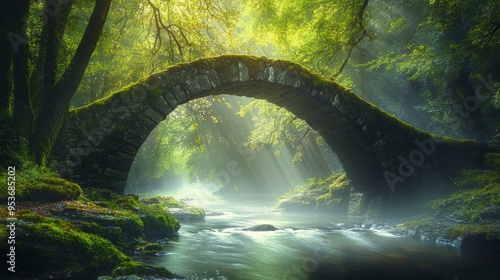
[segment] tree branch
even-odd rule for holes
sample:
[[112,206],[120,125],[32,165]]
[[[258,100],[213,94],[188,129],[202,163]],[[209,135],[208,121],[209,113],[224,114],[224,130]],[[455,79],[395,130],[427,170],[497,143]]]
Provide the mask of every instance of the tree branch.
[[[340,67],[334,75],[335,77],[341,74],[348,62],[354,49],[367,35],[368,34],[363,22],[363,17],[369,2],[369,0],[364,0],[364,1],[357,14],[356,18],[356,22],[357,22],[359,26],[359,30],[351,37],[351,41],[349,44],[349,50],[346,57],[342,63]],[[361,33],[360,35],[358,34]]]

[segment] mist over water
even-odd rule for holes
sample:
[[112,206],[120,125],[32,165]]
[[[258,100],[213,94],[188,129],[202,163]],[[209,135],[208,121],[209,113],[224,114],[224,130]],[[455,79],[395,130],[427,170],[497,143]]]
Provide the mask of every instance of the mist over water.
[[[160,265],[190,279],[360,279],[496,279],[500,272],[495,258],[483,252],[470,252],[451,247],[423,241],[397,237],[382,231],[344,228],[345,224],[361,222],[356,220],[341,220],[329,214],[307,213],[285,213],[273,211],[274,197],[243,195],[236,199],[227,200],[216,196],[206,196],[195,186],[194,192],[205,198],[188,201],[189,204],[225,213],[219,216],[207,216],[204,221],[182,225],[178,237],[173,238],[164,246],[165,254],[158,256],[136,256],[137,259],[148,264]],[[279,229],[275,231],[245,231],[241,229],[260,224],[271,224]],[[179,193],[181,198],[189,193]]]
[[[257,116],[252,111],[242,118],[234,116],[238,106],[247,105],[252,101],[246,98],[225,97],[231,104],[232,110],[214,102],[212,114],[217,117],[217,123],[197,120],[196,132],[192,131],[181,122],[186,118],[171,119],[164,133],[152,133],[153,140],[166,138],[184,133],[195,139],[195,135],[201,134],[200,143],[204,149],[202,153],[193,148],[193,143],[182,138],[180,142],[166,141],[165,147],[173,154],[162,154],[156,162],[164,165],[150,164],[157,142],[153,141],[144,148],[146,155],[130,172],[135,184],[129,184],[127,192],[137,193],[142,197],[157,195],[169,195],[184,202],[223,215],[210,215],[200,222],[183,223],[178,235],[164,245],[164,253],[156,256],[136,255],[136,259],[143,263],[162,266],[188,279],[227,279],[231,280],[276,279],[312,280],[335,279],[454,279],[498,279],[500,268],[496,255],[481,251],[470,251],[431,242],[395,236],[384,231],[360,228],[365,220],[340,218],[332,213],[304,213],[275,211],[274,206],[278,198],[298,185],[321,180],[336,172],[343,172],[338,159],[327,145],[319,143],[312,145],[315,136],[302,144],[302,161],[294,160],[298,147],[290,144],[276,146],[253,139],[253,144],[261,147],[253,151],[248,144],[254,130],[265,123],[255,123],[251,120]],[[402,205],[405,211],[421,208],[421,199],[416,195]],[[270,231],[249,231],[245,228],[264,224],[271,224],[278,230]],[[155,169],[165,175],[152,181],[148,172]],[[305,134],[301,131],[298,136],[301,140]],[[178,166],[173,166],[170,162],[177,162]]]

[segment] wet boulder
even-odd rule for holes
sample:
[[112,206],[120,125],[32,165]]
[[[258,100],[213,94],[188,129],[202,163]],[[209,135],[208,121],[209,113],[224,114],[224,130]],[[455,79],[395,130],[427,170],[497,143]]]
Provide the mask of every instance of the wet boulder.
[[241,229],[244,231],[274,231],[279,229],[274,226],[269,224],[260,224],[262,225],[257,225],[248,227]]

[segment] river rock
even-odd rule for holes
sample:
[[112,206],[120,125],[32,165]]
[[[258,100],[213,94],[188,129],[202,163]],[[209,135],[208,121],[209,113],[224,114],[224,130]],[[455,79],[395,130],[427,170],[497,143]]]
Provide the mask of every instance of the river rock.
[[249,227],[244,228],[241,230],[246,231],[274,231],[279,229],[273,226],[274,225],[266,224],[260,224],[262,225],[257,225]]

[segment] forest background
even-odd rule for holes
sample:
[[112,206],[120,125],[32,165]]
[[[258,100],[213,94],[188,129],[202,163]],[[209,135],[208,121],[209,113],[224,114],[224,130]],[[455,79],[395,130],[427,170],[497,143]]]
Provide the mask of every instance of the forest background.
[[[7,151],[1,155],[3,167],[14,158],[29,158],[39,165],[44,166],[67,110],[86,105],[146,76],[175,64],[205,57],[231,53],[259,55],[293,61],[334,79],[360,96],[391,114],[417,127],[438,134],[487,142],[499,136],[500,88],[498,82],[500,51],[500,10],[497,0],[462,1],[458,0],[389,0],[339,1],[203,0],[186,1],[182,0],[114,0],[90,1],[86,0],[34,1],[22,0],[14,2],[13,9],[2,9],[1,21],[2,50],[0,57],[0,111],[3,125],[12,126],[14,136],[2,137]],[[299,176],[287,178],[292,185],[311,177],[323,177],[341,167],[330,149],[308,125],[285,110],[263,101],[216,96],[196,100],[181,106],[154,130],[137,155],[129,180],[130,187],[157,186],[161,181],[180,182],[211,181],[225,187],[219,175],[229,161],[242,156],[242,149],[251,148],[256,158],[252,162],[240,161],[244,166],[240,182],[226,187],[238,189],[266,188],[269,184],[280,184],[272,178],[288,176],[286,170],[298,169]],[[288,162],[268,175],[262,165],[273,164],[275,157],[287,158]]]

